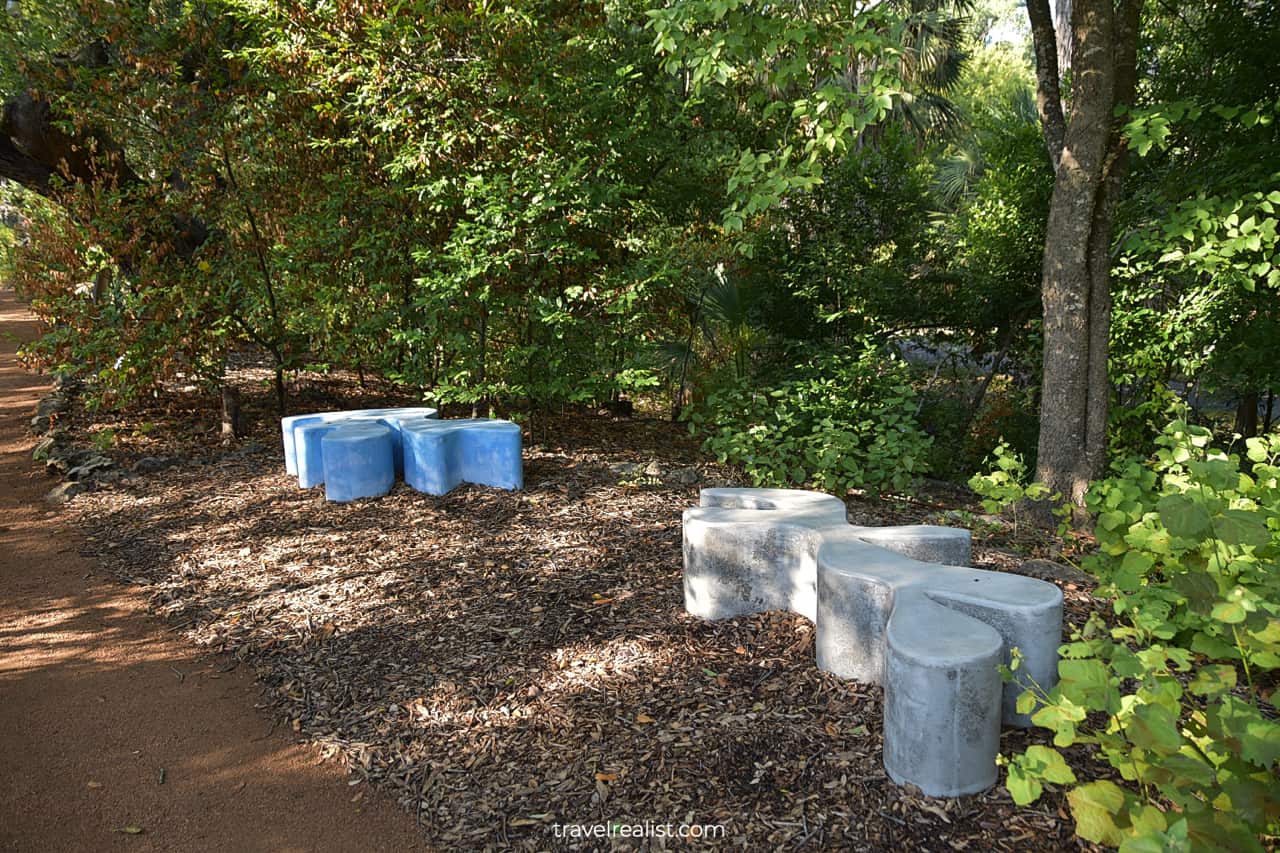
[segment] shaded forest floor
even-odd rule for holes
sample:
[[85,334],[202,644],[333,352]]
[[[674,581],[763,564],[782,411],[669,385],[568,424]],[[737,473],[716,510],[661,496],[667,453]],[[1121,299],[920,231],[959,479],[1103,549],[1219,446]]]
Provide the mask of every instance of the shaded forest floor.
[[[1063,798],[1052,791],[1031,808],[1016,808],[1003,788],[955,800],[932,799],[890,783],[881,766],[881,690],[835,678],[815,668],[812,623],[792,614],[766,614],[711,624],[685,614],[682,601],[680,511],[696,504],[699,485],[671,486],[659,478],[617,474],[622,463],[697,468],[704,483],[736,483],[734,472],[709,464],[681,427],[658,421],[619,419],[586,410],[527,419],[524,491],[510,492],[466,485],[439,499],[398,486],[386,499],[328,504],[321,490],[304,491],[283,471],[277,422],[259,373],[242,374],[250,433],[231,447],[220,443],[216,403],[179,390],[122,414],[93,416],[78,406],[57,423],[83,444],[105,450],[125,467],[143,457],[168,458],[171,468],[126,476],[68,506],[89,537],[89,556],[149,594],[151,607],[195,643],[256,674],[277,722],[347,765],[354,777],[387,789],[417,818],[427,839],[444,849],[579,849],[610,844],[556,838],[553,823],[722,823],[726,847],[756,849],[1058,850],[1079,848]],[[864,524],[951,523],[980,511],[963,489],[932,483],[914,500],[849,499],[851,521]],[[315,378],[293,388],[292,412],[409,403],[342,377]],[[999,524],[981,524],[975,532],[975,566],[1013,572],[1039,546]],[[1068,622],[1079,624],[1094,605],[1084,589],[1066,585]],[[1004,751],[1047,740],[1047,733],[1005,730]],[[1068,754],[1082,781],[1097,775],[1078,748]]]

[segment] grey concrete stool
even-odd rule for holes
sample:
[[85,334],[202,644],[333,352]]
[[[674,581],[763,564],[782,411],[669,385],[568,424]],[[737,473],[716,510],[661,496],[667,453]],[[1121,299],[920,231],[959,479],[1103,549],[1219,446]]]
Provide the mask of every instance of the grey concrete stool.
[[771,489],[703,489],[699,507],[684,511],[684,590],[687,611],[710,620],[773,610],[791,610],[815,621],[817,666],[838,676],[884,685],[884,766],[894,782],[914,784],[930,796],[957,796],[982,791],[996,782],[1000,724],[1027,726],[1030,720],[1014,710],[1023,683],[1003,684],[996,668],[1016,646],[1025,658],[1019,673],[1047,688],[1056,683],[1063,597],[1057,586],[1035,579],[970,568],[970,536],[967,530],[930,526],[872,528],[849,526],[843,501],[817,492]]

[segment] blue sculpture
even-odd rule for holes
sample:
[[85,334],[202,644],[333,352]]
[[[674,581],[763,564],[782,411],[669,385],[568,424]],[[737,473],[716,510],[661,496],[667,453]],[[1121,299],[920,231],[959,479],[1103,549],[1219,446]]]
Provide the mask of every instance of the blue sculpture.
[[284,418],[281,423],[286,470],[297,477],[302,488],[325,485],[326,499],[339,502],[388,494],[399,475],[415,490],[434,495],[443,495],[463,481],[513,490],[523,487],[520,426],[509,421],[482,419],[436,420],[436,409],[409,407],[309,414]]

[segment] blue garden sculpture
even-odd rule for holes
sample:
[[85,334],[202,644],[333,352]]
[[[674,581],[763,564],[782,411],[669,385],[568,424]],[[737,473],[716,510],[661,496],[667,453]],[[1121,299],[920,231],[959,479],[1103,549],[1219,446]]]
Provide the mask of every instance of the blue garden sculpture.
[[435,408],[396,408],[332,412],[286,417],[281,422],[286,471],[297,476],[302,488],[324,485],[327,500],[342,502],[388,494],[399,476],[417,491],[442,496],[463,481],[506,489],[522,488],[521,427],[508,421],[485,419],[438,420]]

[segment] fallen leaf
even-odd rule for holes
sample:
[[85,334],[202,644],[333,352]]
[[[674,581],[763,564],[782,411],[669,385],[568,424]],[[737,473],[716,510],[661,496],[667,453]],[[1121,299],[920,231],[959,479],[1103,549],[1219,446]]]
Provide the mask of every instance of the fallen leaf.
[[597,772],[594,777],[597,781],[606,782],[611,782],[618,779],[619,774],[615,773],[605,773]]
[[642,712],[635,717],[635,722],[641,724],[647,724],[654,723],[655,719]]
[[114,830],[115,832],[132,835],[139,835],[145,832],[144,828],[134,825],[130,825],[124,827],[118,828]]
[[103,787],[102,783],[95,781],[88,781],[86,784],[88,788],[94,789],[98,789]]

